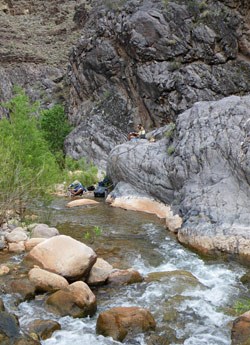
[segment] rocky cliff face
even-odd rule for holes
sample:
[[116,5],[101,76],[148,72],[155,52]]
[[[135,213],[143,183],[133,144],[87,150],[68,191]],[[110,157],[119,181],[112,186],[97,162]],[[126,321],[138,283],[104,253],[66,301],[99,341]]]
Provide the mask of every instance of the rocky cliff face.
[[[178,234],[179,240],[203,251],[218,250],[250,257],[249,216],[248,208],[250,175],[249,168],[249,98],[250,86],[250,4],[248,0],[174,0],[91,0],[83,2],[78,1],[0,0],[1,38],[4,44],[0,47],[1,99],[9,99],[14,83],[23,86],[34,99],[41,99],[45,107],[59,99],[68,101],[69,118],[75,128],[65,142],[66,152],[75,158],[88,157],[101,167],[105,167],[108,159],[108,172],[115,183],[125,181],[170,205],[174,211],[183,217],[184,223]],[[151,135],[157,136],[165,132],[165,136],[153,143],[147,141],[135,143],[126,142],[126,134],[141,121],[148,131],[165,126]],[[67,89],[64,85],[67,62],[67,51],[81,31],[81,36],[71,52],[67,72]],[[175,132],[169,127],[168,123],[176,123]]]
[[[91,1],[88,14],[88,19],[85,23],[82,36],[70,57],[70,67],[69,71],[70,93],[69,115],[72,123],[79,128],[76,136],[74,132],[67,140],[66,151],[73,156],[85,156],[89,150],[89,144],[77,142],[82,124],[86,127],[90,118],[93,125],[93,116],[101,112],[106,124],[102,131],[107,137],[109,129],[114,127],[126,133],[133,128],[134,123],[142,122],[148,130],[176,120],[179,114],[189,108],[197,101],[217,100],[230,95],[243,95],[250,92],[249,2],[245,1],[202,1],[196,0],[184,1],[180,0],[172,1],[161,0],[155,1],[111,1]],[[96,154],[92,151],[97,165],[100,153],[106,154],[92,135],[92,139],[100,148]],[[124,140],[122,136],[116,143],[120,143]],[[82,133],[82,137],[86,138],[86,133]],[[94,126],[98,128],[98,121]]]
[[[45,108],[56,102],[65,100],[67,93],[63,81],[67,66],[69,50],[75,41],[79,36],[78,24],[73,21],[75,11],[78,1],[72,0],[68,1],[50,0],[46,1],[34,0],[0,0],[0,37],[1,42],[0,49],[0,103],[10,99],[13,93],[13,86],[18,85],[24,88],[33,100],[39,100]],[[0,108],[0,116],[4,114],[3,109]]]

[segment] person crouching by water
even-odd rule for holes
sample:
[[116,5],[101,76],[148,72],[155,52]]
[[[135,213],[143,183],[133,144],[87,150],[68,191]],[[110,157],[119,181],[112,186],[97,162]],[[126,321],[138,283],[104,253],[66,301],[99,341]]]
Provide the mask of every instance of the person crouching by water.
[[87,192],[87,189],[77,180],[74,181],[74,182],[69,185],[68,190],[70,194],[70,196],[76,196],[83,195],[84,192]]
[[133,141],[139,139],[145,139],[146,137],[146,133],[144,127],[140,123],[137,127],[137,132],[133,132],[129,133],[128,138],[128,140],[132,140]]

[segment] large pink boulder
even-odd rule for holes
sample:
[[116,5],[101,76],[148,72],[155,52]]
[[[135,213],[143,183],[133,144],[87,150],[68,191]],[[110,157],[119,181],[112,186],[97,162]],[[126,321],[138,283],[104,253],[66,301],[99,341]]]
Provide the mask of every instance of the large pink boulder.
[[91,248],[69,236],[59,235],[48,239],[45,241],[35,246],[26,257],[27,260],[30,260],[41,268],[60,275],[72,281],[77,280],[88,275],[89,272],[96,261],[97,257],[96,253]]

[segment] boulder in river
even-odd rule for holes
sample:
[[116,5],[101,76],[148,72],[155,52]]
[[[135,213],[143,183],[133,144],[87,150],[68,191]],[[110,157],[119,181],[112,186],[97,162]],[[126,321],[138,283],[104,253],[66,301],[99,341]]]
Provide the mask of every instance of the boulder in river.
[[103,312],[99,314],[97,321],[96,328],[97,333],[107,337],[109,336],[118,341],[123,341],[128,335],[150,331],[156,329],[156,323],[151,313],[146,309],[138,307],[116,307]]
[[116,269],[118,270],[115,270],[111,273],[110,274],[107,281],[109,285],[127,285],[142,282],[143,280],[143,278],[139,272],[133,269],[122,270]]
[[234,320],[232,329],[231,334],[231,341],[232,339],[231,345],[246,345],[250,344],[250,311],[248,311],[243,314],[236,319]]
[[87,276],[97,258],[96,253],[91,248],[69,236],[59,235],[60,236],[55,236],[37,245],[30,251],[26,257],[26,260],[30,260],[37,264],[41,268],[58,274],[72,281]]
[[62,316],[70,315],[75,318],[82,317],[92,316],[96,311],[96,298],[90,289],[87,284],[81,281],[77,281],[77,282],[70,284],[67,288],[59,290],[48,297],[46,301],[46,307],[51,311]]
[[36,319],[29,323],[28,326],[29,334],[35,334],[39,339],[44,340],[50,338],[54,331],[59,330],[61,329],[61,325],[56,321],[52,320],[44,320]]
[[90,272],[90,274],[87,280],[87,284],[90,285],[99,285],[104,284],[107,280],[110,274],[113,270],[113,266],[111,265],[106,261],[100,258],[97,258],[96,262],[93,266]]
[[75,199],[77,200],[70,201],[67,205],[67,207],[71,208],[72,207],[80,206],[91,205],[95,205],[99,203],[99,202],[96,201],[91,199]]
[[57,274],[38,268],[34,268],[29,271],[28,275],[29,279],[36,289],[36,291],[45,291],[52,292],[60,289],[65,288],[69,285],[68,281],[63,277]]

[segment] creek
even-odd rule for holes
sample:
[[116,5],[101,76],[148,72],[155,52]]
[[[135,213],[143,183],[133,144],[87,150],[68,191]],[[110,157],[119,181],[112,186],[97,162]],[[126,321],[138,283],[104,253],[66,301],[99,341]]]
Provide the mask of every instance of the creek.
[[[247,269],[234,262],[229,262],[205,260],[178,243],[174,235],[167,231],[164,226],[164,222],[153,215],[139,212],[128,211],[111,207],[101,200],[97,205],[69,208],[65,207],[69,200],[65,198],[56,198],[50,206],[46,208],[42,206],[34,208],[32,212],[38,215],[40,222],[49,222],[51,226],[55,226],[62,234],[68,235],[92,247],[98,255],[117,268],[124,269],[132,267],[137,270],[145,277],[151,273],[155,273],[150,281],[127,286],[113,287],[103,286],[92,290],[97,298],[98,309],[96,314],[93,318],[74,319],[70,317],[59,318],[45,311],[38,296],[35,300],[21,303],[14,311],[18,316],[21,326],[25,327],[31,320],[37,318],[57,320],[61,324],[62,330],[54,332],[51,338],[40,342],[44,345],[109,345],[120,344],[111,338],[96,335],[95,331],[96,319],[100,312],[116,306],[139,306],[149,309],[156,321],[157,327],[155,334],[159,340],[149,344],[168,344],[162,339],[170,339],[170,344],[201,345],[230,345],[230,334],[232,322],[235,318],[232,313],[232,307],[237,299],[247,294],[247,289],[241,284],[240,279]],[[143,334],[123,342],[127,345],[148,345],[148,340]],[[10,295],[5,295],[4,302],[9,309],[13,308]],[[167,278],[156,273],[166,271],[171,272]]]

